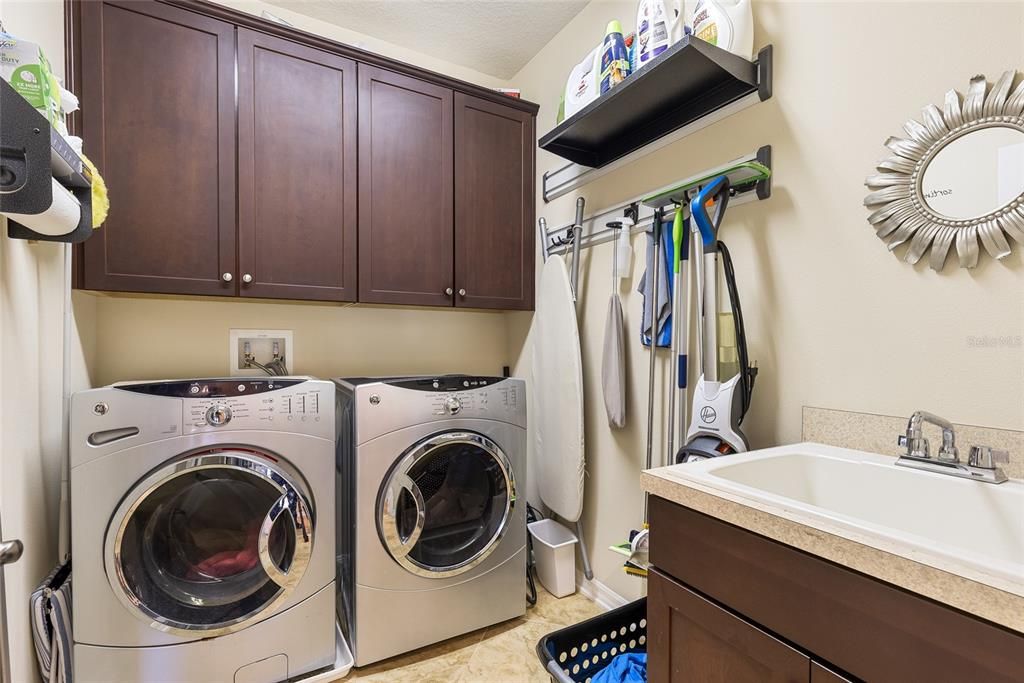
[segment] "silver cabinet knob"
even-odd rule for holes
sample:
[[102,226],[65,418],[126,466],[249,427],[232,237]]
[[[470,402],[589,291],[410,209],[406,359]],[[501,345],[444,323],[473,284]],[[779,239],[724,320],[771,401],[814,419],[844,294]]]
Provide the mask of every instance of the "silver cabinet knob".
[[464,288],[459,288],[458,293],[460,297],[465,297],[467,293],[467,292]]
[[453,292],[453,288],[449,287],[445,289],[444,294],[449,297],[452,296]]
[[232,281],[233,277],[232,273],[228,272],[226,272],[222,274],[221,278],[224,282],[228,282]]
[[253,277],[250,273],[245,273],[242,277],[242,281],[247,284],[252,282],[253,281]]

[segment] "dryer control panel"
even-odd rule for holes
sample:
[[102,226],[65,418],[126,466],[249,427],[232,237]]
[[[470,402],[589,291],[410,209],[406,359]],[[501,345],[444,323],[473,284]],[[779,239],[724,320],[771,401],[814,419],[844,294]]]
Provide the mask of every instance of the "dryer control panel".
[[509,382],[490,388],[479,387],[469,391],[455,391],[444,394],[428,394],[427,401],[431,408],[431,413],[436,416],[454,416],[487,417],[498,419],[509,419],[505,416],[515,415],[520,409],[522,400],[520,387],[516,383]]
[[408,426],[431,422],[443,423],[449,420],[497,420],[522,427],[526,426],[526,388],[523,380],[514,378],[455,375],[445,375],[433,377],[395,378],[376,380],[365,378],[337,380],[340,385],[352,391],[356,407],[357,423],[357,438],[361,441]]

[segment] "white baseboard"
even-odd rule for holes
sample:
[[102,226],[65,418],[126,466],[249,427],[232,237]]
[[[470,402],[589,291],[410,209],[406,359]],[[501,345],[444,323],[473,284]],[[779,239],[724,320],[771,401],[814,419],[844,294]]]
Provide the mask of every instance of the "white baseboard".
[[576,581],[579,592],[607,610],[613,609],[624,605],[631,601],[614,591],[606,585],[597,580],[587,580],[581,571],[576,573]]

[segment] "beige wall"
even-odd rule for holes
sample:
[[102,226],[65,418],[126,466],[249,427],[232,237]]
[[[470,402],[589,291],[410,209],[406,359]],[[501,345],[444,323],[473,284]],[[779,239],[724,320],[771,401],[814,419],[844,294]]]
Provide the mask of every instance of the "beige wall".
[[[731,209],[722,232],[735,260],[751,351],[761,368],[746,429],[755,447],[798,441],[804,404],[903,416],[924,407],[958,422],[1014,429],[1024,428],[1024,347],[972,348],[970,336],[1018,337],[1024,334],[1024,248],[1017,244],[1015,254],[998,264],[984,254],[979,267],[968,273],[952,262],[941,274],[906,264],[889,254],[865,221],[863,180],[884,155],[883,141],[929,102],[940,103],[948,88],[964,89],[971,75],[985,72],[993,81],[1005,68],[1024,68],[1024,4],[961,3],[775,2],[755,0],[755,46],[775,44],[774,97],[579,189],[592,209],[609,206],[769,144],[773,145],[775,178],[772,199]],[[628,334],[630,424],[622,432],[607,427],[600,396],[600,359],[603,328],[611,285],[609,244],[591,249],[582,260],[583,300],[580,309],[587,425],[587,477],[584,519],[597,579],[625,596],[640,595],[642,583],[621,573],[621,558],[604,549],[641,523],[642,503],[638,480],[644,457],[648,353],[637,343],[641,298],[633,292],[645,264],[636,258],[631,285],[622,289]],[[559,96],[570,68],[601,38],[607,20],[619,17],[627,31],[633,28],[635,3],[594,1],[514,78],[525,98],[541,103],[537,129],[541,136],[553,127]],[[516,373],[529,372],[529,315],[509,316]],[[538,214],[554,225],[571,220],[576,194],[543,204],[538,180]],[[538,174],[564,164],[557,157],[538,152]],[[985,38],[976,40],[965,24],[985,26]],[[642,239],[634,239],[634,252],[643,248]]]
[[217,3],[258,16],[266,11],[292,24],[294,27],[388,57],[487,87],[504,87],[504,82],[500,79],[465,66],[452,63],[375,37],[360,33],[280,7],[256,0],[212,0]]
[[[65,246],[8,239],[6,221],[0,217],[0,509],[4,539],[19,538],[26,544],[23,559],[5,569],[7,604],[6,622],[9,626],[13,680],[19,683],[34,680],[37,675],[31,643],[28,615],[28,596],[57,560],[59,482],[63,457],[62,438],[63,315],[64,295],[69,285],[65,279]],[[40,43],[58,73],[63,73],[62,0],[6,1],[0,7],[0,17],[11,34]],[[69,390],[90,386],[87,368],[93,348],[93,307],[89,301],[83,301],[73,322],[69,353]]]
[[94,373],[97,384],[131,380],[222,375],[228,372],[228,332],[232,328],[294,329],[295,358],[288,363],[291,372],[322,377],[422,373],[464,372],[499,375],[508,356],[503,313],[412,308],[228,301],[209,298],[99,297],[94,297],[97,309],[97,347]]

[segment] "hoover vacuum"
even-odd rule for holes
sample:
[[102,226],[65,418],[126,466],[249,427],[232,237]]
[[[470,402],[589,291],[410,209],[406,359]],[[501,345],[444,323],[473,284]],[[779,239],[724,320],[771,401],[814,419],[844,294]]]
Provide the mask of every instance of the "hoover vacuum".
[[[675,455],[675,463],[696,461],[749,450],[749,443],[740,426],[749,408],[757,369],[749,364],[745,331],[732,260],[727,247],[718,237],[730,197],[730,180],[723,174],[705,185],[690,204],[691,219],[695,222],[700,239],[695,248],[701,253],[694,259],[697,269],[697,297],[702,309],[698,318],[698,335],[702,361],[701,374],[694,390],[690,423],[682,446]],[[719,259],[722,264],[734,324],[739,370],[737,374],[721,382],[718,333]],[[713,206],[713,214],[707,211]]]

